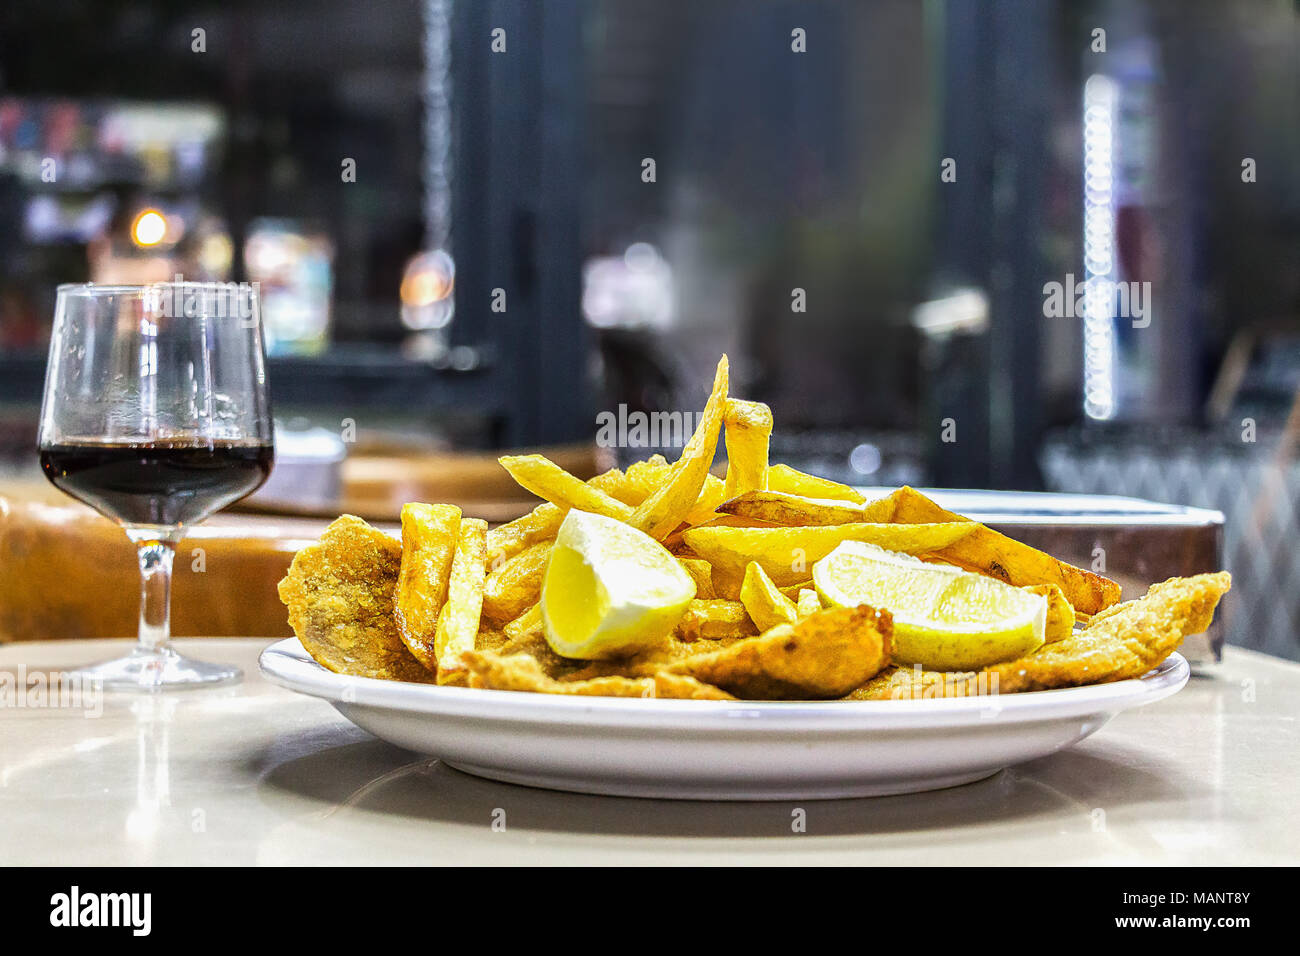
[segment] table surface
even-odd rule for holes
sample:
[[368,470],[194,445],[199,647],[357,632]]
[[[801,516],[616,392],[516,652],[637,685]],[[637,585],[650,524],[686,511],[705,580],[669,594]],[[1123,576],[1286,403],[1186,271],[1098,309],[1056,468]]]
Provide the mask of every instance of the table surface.
[[[178,640],[184,653],[240,664],[247,674],[241,684],[149,696],[106,692],[92,707],[39,707],[11,695],[0,706],[0,864],[352,864],[356,863],[737,864],[1135,864],[1294,863],[1300,858],[1299,665],[1232,647],[1213,676],[1196,677],[1174,698],[1122,715],[1070,750],[1009,769],[979,783],[926,794],[855,800],[761,803],[678,802],[574,795],[483,781],[374,739],[349,723],[324,702],[272,686],[257,673],[256,657],[269,640]],[[63,669],[124,651],[127,641],[32,643],[0,647],[0,670],[19,677],[43,669]],[[792,808],[806,811],[806,832],[792,833]]]

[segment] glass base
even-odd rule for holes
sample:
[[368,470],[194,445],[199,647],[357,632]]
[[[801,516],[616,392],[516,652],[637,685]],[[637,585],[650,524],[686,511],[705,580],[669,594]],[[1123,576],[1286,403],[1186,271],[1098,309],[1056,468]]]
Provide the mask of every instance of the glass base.
[[124,657],[80,668],[75,671],[81,680],[102,682],[103,688],[117,690],[153,691],[204,687],[242,679],[242,670],[233,666],[206,662],[183,656],[168,645],[154,650],[137,648]]

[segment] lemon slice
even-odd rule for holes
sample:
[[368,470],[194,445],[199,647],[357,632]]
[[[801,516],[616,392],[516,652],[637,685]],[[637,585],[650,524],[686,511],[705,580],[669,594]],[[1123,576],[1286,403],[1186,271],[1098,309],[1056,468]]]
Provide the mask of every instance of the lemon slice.
[[843,606],[866,604],[892,612],[894,622],[893,663],[954,671],[972,670],[1028,654],[1043,644],[1048,599],[985,576],[946,565],[932,564],[864,542],[846,541],[813,566],[813,582],[824,603]]
[[677,560],[661,544],[643,532],[613,518],[571,509],[559,529],[544,578],[540,604],[546,641],[556,653],[566,658],[599,659],[624,656],[662,641],[679,621],[696,593],[695,582]]

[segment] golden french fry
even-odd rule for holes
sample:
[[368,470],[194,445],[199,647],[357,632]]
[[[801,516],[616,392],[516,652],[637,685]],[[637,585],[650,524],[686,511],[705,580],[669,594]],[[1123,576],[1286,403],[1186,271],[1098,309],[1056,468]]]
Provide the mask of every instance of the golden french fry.
[[627,522],[633,518],[633,508],[608,494],[574,476],[542,455],[531,454],[518,456],[503,456],[498,460],[520,486],[565,510],[572,508],[603,515]]
[[697,599],[692,600],[677,627],[676,632],[683,641],[731,639],[757,633],[754,623],[742,603],[737,600],[715,599]]
[[432,671],[438,666],[435,640],[438,621],[447,597],[449,577],[461,522],[461,510],[453,505],[411,503],[403,506],[401,513],[402,537],[402,560],[396,595],[395,618],[402,639],[415,657]]
[[[964,569],[977,571],[1016,586],[1053,584],[1059,587],[1072,607],[1091,615],[1119,601],[1121,590],[1119,584],[1102,576],[1059,561],[1047,554],[976,523],[975,527],[972,533],[934,551],[935,556]],[[893,522],[911,524],[968,520],[944,509],[919,492],[905,486],[894,493],[896,504]]]
[[486,572],[486,542],[487,522],[477,519],[461,519],[457,543],[451,566],[446,601],[438,617],[434,640],[434,651],[438,666],[437,679],[438,684],[465,684],[466,672],[460,657],[464,651],[474,650],[480,625]]
[[796,601],[797,613],[800,618],[806,617],[822,609],[820,599],[815,590],[808,588],[801,588]]
[[590,479],[586,484],[590,487],[604,493],[630,507],[634,507],[642,501],[645,496],[623,471],[617,468],[613,468]]
[[398,633],[392,610],[403,550],[399,542],[354,516],[343,515],[328,526],[318,543],[298,550],[287,573],[278,586],[278,594],[289,610],[289,624],[308,653],[325,668],[338,673],[389,680],[432,682],[435,674],[412,655]]
[[740,640],[721,650],[688,658],[665,668],[666,673],[687,675],[747,699],[816,699],[841,697],[868,681],[888,663],[892,634],[892,619],[888,612],[865,607],[822,610],[791,625],[779,625],[758,636]]
[[867,500],[854,489],[847,485],[803,473],[784,464],[778,464],[769,466],[767,490],[784,492],[816,499],[830,499],[847,501],[860,504]]
[[865,521],[865,505],[831,499],[816,499],[780,491],[750,491],[722,503],[718,509],[721,513],[740,518],[752,518],[784,526],[839,525]]
[[528,548],[489,573],[484,585],[483,615],[497,622],[513,621],[539,599],[543,578],[552,547],[551,542],[541,542]]
[[504,625],[503,632],[509,641],[519,641],[529,634],[541,634],[543,625],[540,606],[539,602],[533,604],[524,612]]
[[719,361],[712,390],[696,429],[678,461],[673,465],[665,482],[634,511],[629,523],[658,540],[664,540],[695,506],[714,456],[725,410],[728,381],[728,361],[725,355]]
[[671,467],[663,455],[657,454],[648,459],[631,465],[627,468],[626,479],[631,496],[638,497],[635,502],[630,501],[626,503],[638,505],[656,491],[669,477]]
[[683,534],[684,543],[714,566],[715,590],[719,592],[717,571],[743,576],[745,565],[755,560],[779,587],[808,579],[813,564],[845,540],[865,541],[890,550],[914,554],[936,551],[969,534],[975,526],[972,522],[949,522],[922,525],[906,525],[863,523],[827,526],[783,527],[703,527],[687,529]]
[[760,632],[782,624],[794,624],[798,619],[797,609],[793,602],[779,590],[769,577],[756,562],[750,562],[746,568],[740,592],[740,599],[750,617]]
[[1057,585],[1045,584],[1024,587],[1027,591],[1047,597],[1048,605],[1044,637],[1044,643],[1052,643],[1072,636],[1075,620],[1075,613],[1061,589]]
[[699,558],[684,557],[679,555],[677,559],[694,581],[696,586],[696,597],[702,599],[709,599],[714,597],[712,578],[712,566],[706,561]]
[[494,569],[532,545],[554,539],[565,515],[565,510],[549,502],[545,502],[526,515],[488,531],[486,544],[487,548],[488,566]]
[[766,490],[768,479],[768,452],[773,423],[772,411],[766,404],[732,398],[727,400],[724,417],[724,436],[728,460],[724,497],[730,499],[749,491]]
[[693,525],[704,523],[716,517],[718,508],[726,498],[724,481],[711,473],[705,476],[704,483],[695,503],[687,513],[684,519],[686,524]]

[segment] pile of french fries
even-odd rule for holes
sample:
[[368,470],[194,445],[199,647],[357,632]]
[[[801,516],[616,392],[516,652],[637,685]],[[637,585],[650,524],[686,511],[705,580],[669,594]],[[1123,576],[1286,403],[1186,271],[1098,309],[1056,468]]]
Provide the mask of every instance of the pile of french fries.
[[[1075,624],[1117,602],[1120,590],[1116,582],[1067,564],[944,509],[907,486],[870,502],[851,487],[768,462],[772,415],[764,404],[728,397],[728,363],[723,356],[697,428],[676,463],[659,456],[582,481],[541,455],[505,456],[499,461],[519,484],[545,501],[525,516],[490,530],[452,505],[410,504],[403,508],[401,558],[393,611],[402,642],[440,684],[470,684],[466,655],[482,649],[505,652],[544,646],[539,598],[551,548],[566,513],[575,508],[623,521],[662,542],[694,580],[697,591],[673,637],[682,642],[734,640],[795,624],[823,610],[811,582],[811,565],[846,540],[859,540],[988,575],[1048,596],[1048,642],[1068,637]],[[726,477],[710,472],[720,436],[726,442]]]

